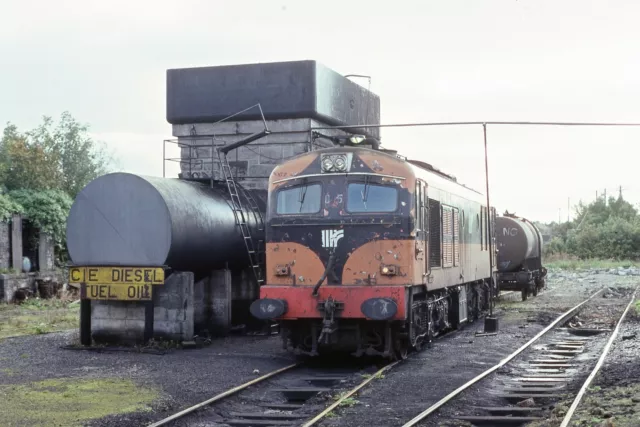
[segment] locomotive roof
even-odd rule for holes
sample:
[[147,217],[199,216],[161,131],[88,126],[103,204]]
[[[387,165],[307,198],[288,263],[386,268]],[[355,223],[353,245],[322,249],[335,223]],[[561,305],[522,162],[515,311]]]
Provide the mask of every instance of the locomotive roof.
[[348,152],[369,151],[378,153],[389,157],[401,162],[406,162],[410,168],[415,168],[426,171],[453,184],[480,195],[483,195],[479,191],[458,182],[455,176],[446,173],[442,171],[430,164],[419,160],[408,159],[407,157],[399,154],[394,150],[389,150],[382,148],[378,149],[374,149],[366,147],[354,146],[336,146],[319,149],[301,155],[308,155],[315,152],[336,152],[336,150],[343,152]]

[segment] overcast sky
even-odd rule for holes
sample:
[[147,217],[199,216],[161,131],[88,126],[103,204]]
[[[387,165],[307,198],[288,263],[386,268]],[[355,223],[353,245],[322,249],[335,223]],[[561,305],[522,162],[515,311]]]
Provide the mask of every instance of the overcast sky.
[[[256,0],[252,1],[102,1],[80,0],[58,1],[0,0],[0,122],[11,121],[25,130],[39,124],[42,115],[58,116],[64,109],[91,126],[92,133],[115,153],[123,171],[162,176],[162,139],[171,137],[171,129],[165,119],[165,73],[167,68],[308,59],[315,59],[343,74],[354,73],[372,75],[372,90],[381,96],[382,123],[497,120],[550,121],[640,121],[640,57],[638,53],[640,1],[541,0],[351,1]],[[636,169],[640,129],[626,128],[488,127],[492,205],[541,221],[567,219],[567,201],[592,200],[597,192],[617,193],[620,185],[625,197],[640,203],[640,186]],[[383,129],[382,143],[458,176],[459,180],[484,192],[484,170],[481,126],[468,127]]]

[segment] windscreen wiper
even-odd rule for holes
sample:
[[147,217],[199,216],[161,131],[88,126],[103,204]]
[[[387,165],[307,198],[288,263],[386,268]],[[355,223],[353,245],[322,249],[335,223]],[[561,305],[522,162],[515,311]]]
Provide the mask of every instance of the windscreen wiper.
[[304,186],[300,188],[299,199],[300,205],[299,212],[301,212],[306,195],[307,190],[308,186],[306,185],[304,185]]
[[365,182],[363,191],[361,193],[363,204],[366,211],[367,208],[366,203],[368,198],[369,184],[369,177],[367,176],[365,176]]

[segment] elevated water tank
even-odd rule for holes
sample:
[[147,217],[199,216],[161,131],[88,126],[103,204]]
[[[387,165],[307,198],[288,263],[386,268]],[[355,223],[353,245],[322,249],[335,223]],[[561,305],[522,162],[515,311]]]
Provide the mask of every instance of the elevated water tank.
[[[329,125],[380,124],[380,97],[355,82],[314,60],[280,62],[171,69],[167,70],[166,105],[166,118],[170,124],[214,123],[259,103],[267,120],[274,120],[298,118],[310,118]],[[262,119],[258,109],[254,108],[234,116],[233,121]],[[363,133],[379,139],[381,130],[377,127],[352,129],[356,133]]]

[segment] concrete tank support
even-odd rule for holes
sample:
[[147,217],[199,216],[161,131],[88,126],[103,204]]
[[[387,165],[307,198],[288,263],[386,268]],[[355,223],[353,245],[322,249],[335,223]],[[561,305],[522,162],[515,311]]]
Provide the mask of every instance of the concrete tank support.
[[214,335],[223,336],[227,335],[231,328],[232,312],[232,307],[231,303],[232,297],[232,286],[231,271],[227,269],[220,269],[212,272],[210,279],[211,305],[211,312],[210,329]]
[[[194,333],[194,277],[192,272],[174,272],[166,279],[165,284],[154,288],[154,337],[178,341],[189,341],[193,339]],[[145,321],[145,302],[115,301],[104,301],[92,300],[91,305],[91,317],[92,337],[97,341],[137,342],[143,340]]]

